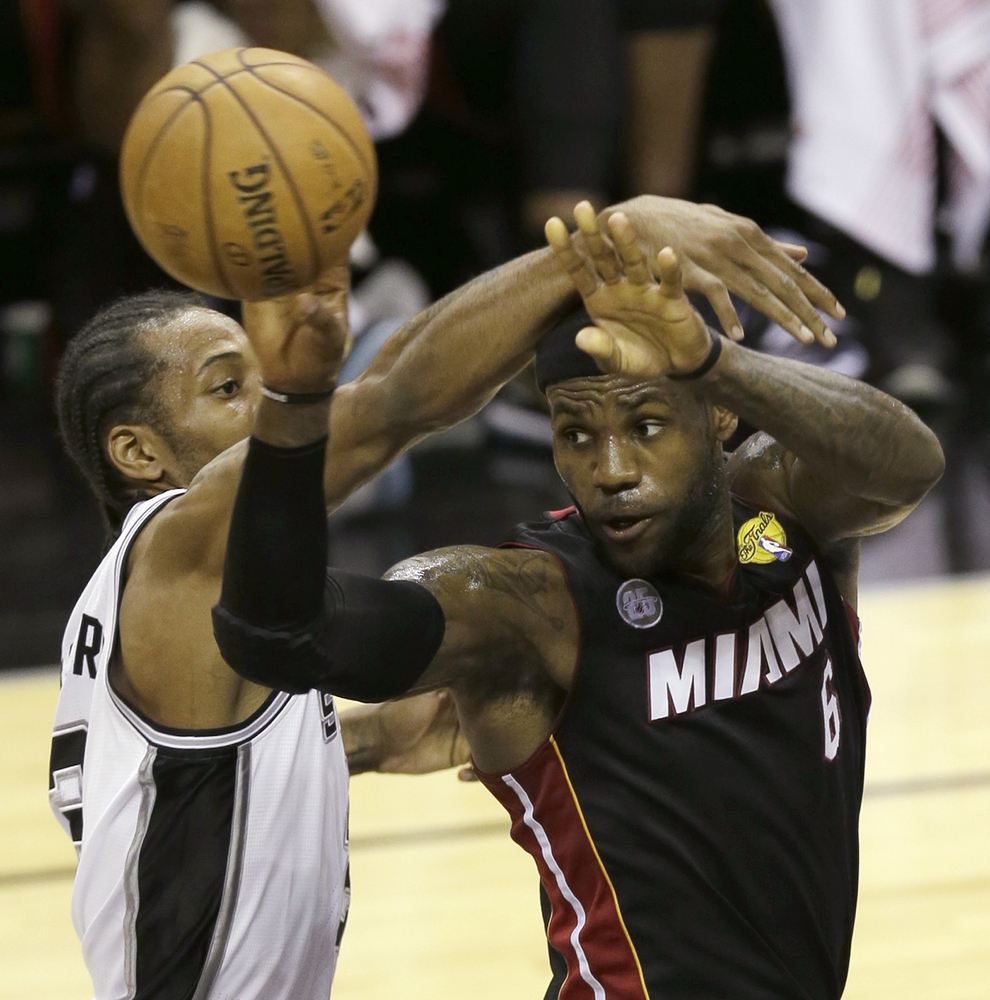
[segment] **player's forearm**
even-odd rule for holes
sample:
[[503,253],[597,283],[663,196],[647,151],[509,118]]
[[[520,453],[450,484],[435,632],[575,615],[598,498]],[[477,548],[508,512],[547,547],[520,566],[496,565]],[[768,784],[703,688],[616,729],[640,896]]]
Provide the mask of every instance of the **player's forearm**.
[[340,714],[340,727],[349,770],[352,775],[377,770],[384,754],[384,736],[379,705],[362,705],[348,710]]
[[745,421],[766,432],[803,461],[821,478],[845,494],[887,504],[910,505],[918,502],[943,473],[944,458],[937,438],[907,406],[865,383],[814,366],[761,354],[725,340],[720,360],[698,385],[712,401],[739,415]]
[[[267,441],[252,435],[244,462],[228,533],[220,600],[213,610],[214,638],[226,662],[248,682],[298,694],[314,688],[360,701],[378,702],[405,692],[425,670],[442,642],[445,616],[436,600],[423,588],[407,581],[391,583],[326,567],[327,531],[323,492],[325,436],[309,443],[270,433]],[[270,425],[286,424],[271,413]],[[293,404],[274,404],[291,411]]]
[[387,409],[387,420],[407,437],[417,437],[452,425],[479,410],[497,390],[529,360],[539,338],[550,322],[575,298],[572,284],[556,265],[549,250],[535,251],[484,274],[448,295],[405,324],[385,344],[362,379],[365,384],[379,382],[377,395]]

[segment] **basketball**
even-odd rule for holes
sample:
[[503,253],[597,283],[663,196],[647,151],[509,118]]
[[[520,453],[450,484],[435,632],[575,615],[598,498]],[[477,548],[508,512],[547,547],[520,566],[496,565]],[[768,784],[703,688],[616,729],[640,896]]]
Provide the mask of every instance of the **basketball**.
[[190,287],[226,299],[264,299],[310,285],[329,264],[346,262],[351,243],[368,220],[376,196],[377,172],[374,148],[358,110],[344,90],[313,64],[287,53],[261,48],[237,48],[209,54],[171,71],[147,93],[133,115],[124,138],[120,162],[121,191],[129,222],[148,253],[166,272]]

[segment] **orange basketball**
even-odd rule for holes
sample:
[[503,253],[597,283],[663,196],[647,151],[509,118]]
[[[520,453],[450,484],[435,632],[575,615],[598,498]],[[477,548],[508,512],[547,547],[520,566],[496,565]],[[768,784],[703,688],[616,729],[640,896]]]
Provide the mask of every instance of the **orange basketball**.
[[148,92],[133,115],[124,138],[120,164],[121,189],[128,219],[147,252],[173,277],[194,288],[223,298],[260,299],[282,294],[310,284],[328,264],[346,262],[350,245],[368,219],[376,196],[377,172],[374,148],[350,96],[315,65],[287,53],[261,48],[237,48],[209,54],[171,71]]

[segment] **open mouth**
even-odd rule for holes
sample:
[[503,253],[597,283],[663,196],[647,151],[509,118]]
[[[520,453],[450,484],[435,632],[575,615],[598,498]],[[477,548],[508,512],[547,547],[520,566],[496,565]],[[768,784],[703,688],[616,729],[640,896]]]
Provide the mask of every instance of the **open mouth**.
[[650,520],[649,516],[629,516],[625,517],[610,517],[603,519],[600,523],[603,531],[607,537],[615,541],[629,541],[639,536],[646,528]]

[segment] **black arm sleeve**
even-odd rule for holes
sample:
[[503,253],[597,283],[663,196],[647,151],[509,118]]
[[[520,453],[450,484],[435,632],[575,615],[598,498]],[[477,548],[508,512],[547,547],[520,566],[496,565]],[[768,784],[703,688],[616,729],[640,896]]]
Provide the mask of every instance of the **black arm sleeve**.
[[282,449],[251,438],[231,521],[221,597],[213,612],[214,637],[226,662],[243,677],[265,686],[296,693],[315,688],[360,701],[381,701],[405,692],[418,679],[441,645],[445,624],[440,604],[426,589],[408,581],[383,581],[326,567],[327,529],[322,486],[326,440],[298,449]]

